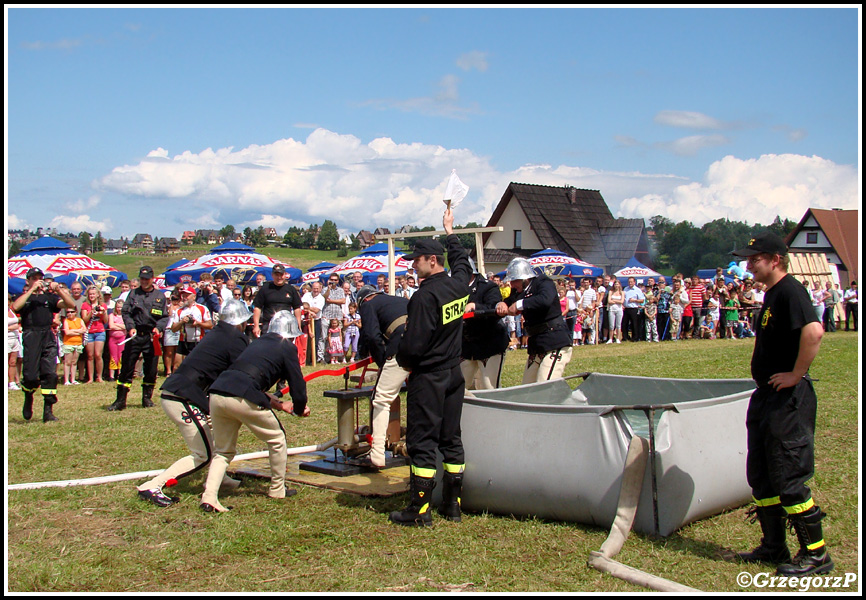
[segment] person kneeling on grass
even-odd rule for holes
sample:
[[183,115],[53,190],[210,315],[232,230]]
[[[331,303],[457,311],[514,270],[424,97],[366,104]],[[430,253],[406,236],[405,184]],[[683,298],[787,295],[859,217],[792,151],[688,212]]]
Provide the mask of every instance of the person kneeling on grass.
[[[179,479],[195,473],[210,463],[213,456],[213,437],[209,421],[210,407],[207,390],[218,376],[229,368],[249,345],[249,340],[243,332],[246,324],[252,315],[241,300],[226,300],[220,310],[220,321],[193,349],[181,364],[164,383],[161,389],[161,405],[166,415],[178,428],[191,453],[180,459],[154,478],[138,486],[138,496],[160,507],[165,507],[177,502],[180,498],[166,496],[161,489],[166,485],[174,485]],[[221,486],[235,489],[241,482],[224,475]]]
[[[219,503],[218,491],[230,462],[235,456],[238,431],[241,425],[246,425],[257,437],[268,444],[271,484],[268,496],[272,498],[286,498],[296,494],[298,490],[285,488],[287,456],[286,433],[273,410],[280,410],[303,417],[309,416],[306,385],[301,371],[298,352],[292,340],[301,334],[295,315],[288,311],[279,311],[271,319],[268,332],[250,344],[231,366],[215,380],[210,389],[210,403],[215,455],[210,465],[200,508],[206,512],[224,512],[231,509]],[[265,392],[281,380],[288,381],[292,402],[282,402],[277,395]]]

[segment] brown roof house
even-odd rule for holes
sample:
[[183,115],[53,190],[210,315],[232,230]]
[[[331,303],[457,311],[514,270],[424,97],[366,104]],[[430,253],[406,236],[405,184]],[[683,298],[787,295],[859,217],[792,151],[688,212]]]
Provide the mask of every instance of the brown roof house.
[[511,182],[486,226],[503,226],[504,231],[484,233],[484,257],[488,270],[501,271],[516,256],[527,257],[536,252],[549,248],[559,250],[570,256],[603,268],[609,274],[623,267],[633,257],[652,269],[647,232],[643,219],[614,218],[599,191],[580,189],[571,186],[559,187]]
[[826,210],[809,208],[794,230],[789,233],[785,240],[792,253],[824,253],[829,263],[836,266],[842,288],[846,288],[851,281],[859,281],[858,273],[859,267],[859,240],[858,235],[859,211],[836,209]]

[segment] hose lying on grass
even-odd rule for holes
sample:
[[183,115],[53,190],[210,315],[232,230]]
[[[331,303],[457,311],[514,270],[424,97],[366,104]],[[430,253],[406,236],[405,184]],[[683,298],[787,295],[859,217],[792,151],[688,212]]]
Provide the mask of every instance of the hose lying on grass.
[[613,559],[621,550],[631,530],[637,509],[649,452],[649,441],[638,436],[633,436],[630,442],[623,473],[622,484],[616,515],[608,537],[602,545],[600,551],[592,551],[588,560],[589,566],[631,583],[662,592],[699,592],[699,590],[641,571],[618,562]]
[[[138,479],[152,478],[164,470],[159,470],[138,472],[92,478],[73,480],[26,483],[8,485],[6,490],[37,489],[55,487],[66,487],[92,485]],[[326,450],[337,443],[337,437],[327,442],[320,444],[287,449],[287,455],[293,455]],[[232,462],[268,457],[268,451],[254,452],[235,456]]]

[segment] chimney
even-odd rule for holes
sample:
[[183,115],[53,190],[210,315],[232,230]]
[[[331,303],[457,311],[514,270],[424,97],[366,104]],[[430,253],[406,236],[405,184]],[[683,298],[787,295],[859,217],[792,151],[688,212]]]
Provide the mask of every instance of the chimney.
[[568,200],[572,205],[576,204],[577,200],[577,190],[574,186],[566,186]]

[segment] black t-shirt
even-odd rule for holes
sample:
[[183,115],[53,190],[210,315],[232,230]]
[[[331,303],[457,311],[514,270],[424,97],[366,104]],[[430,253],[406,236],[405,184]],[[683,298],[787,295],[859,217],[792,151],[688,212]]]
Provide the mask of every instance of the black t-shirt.
[[276,286],[273,282],[269,281],[260,289],[255,298],[253,304],[253,308],[259,308],[262,312],[260,319],[260,325],[269,322],[275,313],[281,310],[287,310],[292,311],[303,307],[300,295],[292,285],[287,283],[282,286]]
[[47,328],[52,326],[54,314],[60,312],[60,306],[61,298],[57,295],[50,293],[44,293],[38,294],[34,293],[27,300],[19,312],[24,329],[31,328]]
[[782,279],[766,292],[763,305],[759,315],[754,352],[751,363],[752,377],[762,385],[774,374],[793,371],[798,356],[801,331],[803,327],[812,322],[819,322],[808,292],[802,284],[789,274]]

